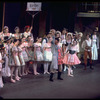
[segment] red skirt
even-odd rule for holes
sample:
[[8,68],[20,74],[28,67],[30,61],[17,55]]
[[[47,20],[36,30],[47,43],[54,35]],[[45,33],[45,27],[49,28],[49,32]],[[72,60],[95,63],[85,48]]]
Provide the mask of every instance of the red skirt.
[[58,65],[64,64],[63,63],[63,58],[62,60],[61,50],[58,49]]

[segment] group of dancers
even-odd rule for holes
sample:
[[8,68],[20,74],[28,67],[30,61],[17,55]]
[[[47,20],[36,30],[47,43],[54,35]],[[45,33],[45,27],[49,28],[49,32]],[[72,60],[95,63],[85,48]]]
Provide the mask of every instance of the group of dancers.
[[[3,77],[10,77],[10,81],[13,83],[17,83],[16,82],[21,80],[21,77],[28,74],[29,73],[33,73],[29,70],[29,66],[32,66],[33,71],[34,75],[38,75],[40,74],[37,70],[38,63],[43,64],[44,72],[43,74],[49,74],[50,76],[49,81],[53,82],[54,81],[53,78],[55,72],[57,72],[57,79],[59,80],[63,80],[62,76],[61,78],[62,71],[68,69],[68,76],[74,77],[73,76],[73,66],[81,63],[82,51],[84,55],[84,70],[86,70],[87,66],[87,60],[89,57],[90,61],[90,68],[93,69],[92,65],[92,61],[94,60],[98,60],[99,38],[98,40],[98,38],[96,33],[98,32],[95,29],[91,37],[91,34],[86,34],[86,37],[84,41],[82,41],[83,33],[81,32],[73,32],[75,33],[70,32],[65,28],[61,31],[57,31],[54,29],[50,29],[50,31],[42,37],[37,37],[36,42],[34,39],[34,34],[32,34],[32,27],[28,26],[25,26],[24,31],[23,33],[20,33],[20,29],[18,26],[14,28],[15,33],[10,33],[9,30],[8,26],[4,26],[3,30],[0,34],[0,87],[1,89],[4,85],[3,81]],[[50,70],[49,68],[50,65]],[[64,65],[64,69],[63,67]]]

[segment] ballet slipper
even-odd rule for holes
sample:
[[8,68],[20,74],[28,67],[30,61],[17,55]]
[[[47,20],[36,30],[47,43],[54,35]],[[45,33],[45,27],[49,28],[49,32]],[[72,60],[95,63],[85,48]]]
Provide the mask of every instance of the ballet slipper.
[[17,77],[16,76],[15,80],[19,81],[21,80]]
[[12,80],[11,78],[11,82],[14,83],[17,81],[13,79]]
[[47,72],[45,73],[49,74],[51,73]]
[[69,74],[68,76],[75,77],[73,75]]

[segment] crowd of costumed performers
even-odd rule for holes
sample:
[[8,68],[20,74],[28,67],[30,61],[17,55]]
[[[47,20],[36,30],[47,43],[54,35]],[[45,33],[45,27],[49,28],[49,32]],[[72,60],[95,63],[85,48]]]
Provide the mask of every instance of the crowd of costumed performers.
[[[50,29],[50,31],[42,37],[37,37],[35,41],[34,38],[34,34],[32,34],[32,27],[28,26],[25,26],[24,31],[23,33],[20,32],[20,28],[17,26],[15,27],[14,32],[15,33],[10,33],[9,31],[9,27],[5,25],[2,32],[0,32],[0,88],[4,88],[3,87],[5,83],[5,77],[9,77],[11,83],[15,83],[18,81],[20,81],[22,76],[27,75],[32,73],[34,75],[48,74],[49,76],[49,81],[53,82],[54,81],[53,77],[56,72],[57,74],[57,79],[59,80],[63,80],[62,76],[62,72],[67,70],[68,72],[68,76],[70,77],[74,77],[73,69],[77,67],[74,65],[78,65],[81,64],[82,60],[81,61],[82,56],[84,58],[83,61],[84,63],[83,68],[86,72],[87,68],[87,66],[88,60],[89,58],[90,69],[92,70],[94,69],[93,64],[95,60],[99,60],[98,59],[99,39],[97,35],[97,30],[94,30],[92,34],[88,33],[85,35],[81,32],[69,32],[68,29],[64,28],[61,31],[53,29]],[[37,70],[39,65],[37,64],[39,63],[43,65],[43,73],[41,73]],[[82,39],[84,35],[85,39]],[[31,72],[30,67],[30,65],[32,70]]]

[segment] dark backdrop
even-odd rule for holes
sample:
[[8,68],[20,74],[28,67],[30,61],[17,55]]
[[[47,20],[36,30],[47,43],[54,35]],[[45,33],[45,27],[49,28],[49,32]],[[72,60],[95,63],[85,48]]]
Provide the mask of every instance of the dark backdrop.
[[[57,2],[42,2],[42,11],[43,11],[47,12],[46,23],[46,32],[49,32],[50,28],[55,28],[56,30],[60,30],[60,31],[65,27],[69,29],[69,31],[73,31],[74,30],[74,26],[76,11],[75,2],[59,2],[55,1]],[[9,28],[10,32],[14,32],[14,28],[15,26],[19,26],[21,30],[22,33],[24,30],[25,25],[31,25],[32,18],[31,15],[26,12],[26,6],[27,2],[6,2],[5,5],[5,26],[6,24]],[[40,25],[39,27],[39,21],[40,13],[38,14],[34,17],[33,24],[34,30],[33,28],[33,33],[36,34],[38,33]],[[0,28],[2,28],[2,9],[3,11],[2,6],[3,8],[2,4],[4,3],[0,3],[1,7],[0,12],[1,13],[0,20]]]

